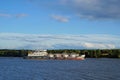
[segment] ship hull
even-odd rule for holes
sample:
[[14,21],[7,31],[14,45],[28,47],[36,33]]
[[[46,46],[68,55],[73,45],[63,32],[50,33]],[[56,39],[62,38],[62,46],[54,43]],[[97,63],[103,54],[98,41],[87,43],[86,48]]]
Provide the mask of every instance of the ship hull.
[[25,56],[24,59],[37,59],[41,60],[48,59],[48,57],[46,56]]
[[78,57],[74,58],[64,58],[60,57],[54,58],[50,58],[46,56],[27,56],[23,58],[26,59],[30,59],[43,60],[84,60],[86,58],[76,58]]

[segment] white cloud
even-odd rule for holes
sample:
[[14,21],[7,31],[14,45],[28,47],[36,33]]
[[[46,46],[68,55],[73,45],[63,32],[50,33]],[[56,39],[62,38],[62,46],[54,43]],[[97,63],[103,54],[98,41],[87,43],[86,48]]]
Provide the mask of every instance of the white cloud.
[[95,48],[99,49],[100,47],[100,49],[111,48],[111,49],[115,48],[115,45],[113,44],[109,44],[103,43],[105,44],[97,43],[84,43],[84,45],[83,46],[87,48]]
[[12,18],[17,17],[15,18],[25,17],[29,15],[27,14],[23,14],[25,13],[19,14],[12,15],[14,14],[12,14],[0,13],[0,17],[5,17],[9,18],[10,16],[11,18],[14,17]]
[[52,18],[60,22],[68,22],[69,20],[69,18],[64,16],[58,15],[51,15]]
[[120,48],[120,46],[117,44],[120,44],[120,36],[110,35],[45,35],[29,34],[25,34],[9,33],[0,33],[0,48],[3,49],[107,49],[116,48]]
[[28,14],[23,14],[25,13],[21,14],[16,14],[16,17],[19,18],[28,16]]
[[11,15],[10,14],[0,13],[0,17],[11,17]]

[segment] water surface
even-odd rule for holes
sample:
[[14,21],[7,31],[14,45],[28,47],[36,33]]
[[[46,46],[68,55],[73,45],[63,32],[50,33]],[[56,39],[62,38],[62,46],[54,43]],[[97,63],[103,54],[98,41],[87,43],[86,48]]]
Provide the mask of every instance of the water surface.
[[19,58],[0,58],[0,80],[120,80],[120,59],[108,59],[104,58],[98,59],[86,59],[82,61],[62,60],[30,60]]

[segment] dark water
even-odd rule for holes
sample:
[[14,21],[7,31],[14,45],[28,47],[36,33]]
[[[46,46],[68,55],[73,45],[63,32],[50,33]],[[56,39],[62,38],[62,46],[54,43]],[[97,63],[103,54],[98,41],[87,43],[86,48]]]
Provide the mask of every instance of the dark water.
[[56,60],[41,60],[43,61],[37,60],[28,60],[20,58],[0,58],[0,80],[120,80],[120,59],[88,59],[81,61],[72,61],[68,60],[64,61]]

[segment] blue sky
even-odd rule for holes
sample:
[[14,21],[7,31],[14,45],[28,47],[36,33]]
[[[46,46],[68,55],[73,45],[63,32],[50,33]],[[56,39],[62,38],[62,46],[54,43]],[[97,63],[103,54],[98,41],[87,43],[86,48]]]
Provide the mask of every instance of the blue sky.
[[39,48],[44,49],[61,49],[65,48],[70,49],[79,49],[83,48],[87,49],[102,48],[102,49],[107,48],[120,48],[119,43],[120,45],[120,31],[119,33],[120,27],[120,1],[118,0],[4,0],[0,0],[0,45],[1,43],[0,48],[3,49],[5,48],[10,49],[39,49]]

